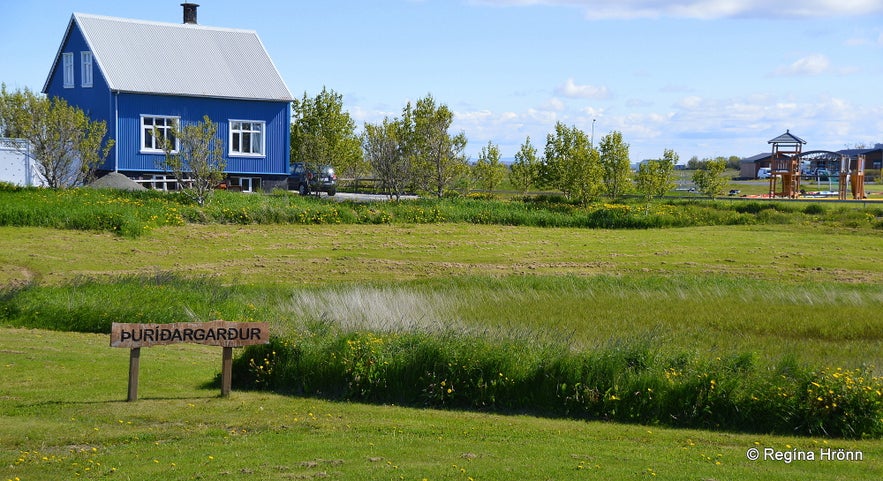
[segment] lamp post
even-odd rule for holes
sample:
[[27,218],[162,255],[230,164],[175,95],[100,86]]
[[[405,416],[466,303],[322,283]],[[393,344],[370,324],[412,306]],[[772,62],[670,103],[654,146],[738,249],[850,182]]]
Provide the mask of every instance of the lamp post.
[[597,119],[593,119],[592,123],[591,136],[590,146],[593,150],[594,147],[593,145],[594,143],[594,128],[596,120]]

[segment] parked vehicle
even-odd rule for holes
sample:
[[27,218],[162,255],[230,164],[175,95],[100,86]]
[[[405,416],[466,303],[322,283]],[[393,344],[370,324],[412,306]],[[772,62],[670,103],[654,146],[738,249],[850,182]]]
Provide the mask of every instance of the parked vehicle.
[[802,173],[802,177],[807,180],[823,180],[827,181],[832,174],[828,169],[824,168],[820,168],[815,170],[811,169],[807,169]]
[[327,165],[322,166],[314,170],[308,169],[304,163],[300,162],[292,164],[288,181],[288,190],[296,190],[302,195],[307,195],[313,193],[325,192],[330,196],[336,195],[337,177],[333,168]]
[[760,179],[767,179],[771,177],[771,169],[769,168],[760,168],[758,171],[757,178]]

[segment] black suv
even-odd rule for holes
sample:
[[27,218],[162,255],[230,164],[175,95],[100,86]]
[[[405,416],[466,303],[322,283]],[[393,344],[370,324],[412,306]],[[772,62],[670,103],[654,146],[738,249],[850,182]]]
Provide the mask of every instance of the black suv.
[[292,190],[296,189],[302,195],[306,195],[313,193],[326,192],[330,197],[336,194],[337,177],[332,167],[327,165],[321,166],[315,171],[307,169],[304,163],[300,162],[291,165],[290,174],[288,178],[288,189]]

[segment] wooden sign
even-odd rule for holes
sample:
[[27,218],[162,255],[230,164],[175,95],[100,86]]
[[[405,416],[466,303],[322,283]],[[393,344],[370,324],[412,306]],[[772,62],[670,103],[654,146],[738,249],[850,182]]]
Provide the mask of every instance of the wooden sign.
[[222,360],[221,395],[225,397],[229,395],[232,383],[232,348],[252,345],[269,343],[269,330],[268,323],[249,322],[245,323],[219,321],[157,324],[112,323],[110,347],[130,348],[130,363],[129,370],[128,401],[135,401],[137,397],[138,376],[140,361],[140,348],[178,343],[196,343],[223,347]]
[[129,348],[146,347],[179,343],[194,343],[227,347],[240,347],[250,345],[269,343],[269,329],[267,323],[250,322],[244,323],[218,321],[163,324],[148,324],[112,323],[111,347]]

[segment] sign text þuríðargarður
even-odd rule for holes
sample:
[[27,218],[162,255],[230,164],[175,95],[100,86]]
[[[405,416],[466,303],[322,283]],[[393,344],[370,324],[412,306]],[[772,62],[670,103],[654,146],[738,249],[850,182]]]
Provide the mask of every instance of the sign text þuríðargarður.
[[161,324],[112,323],[111,342],[111,347],[130,348],[146,347],[178,343],[194,343],[227,347],[238,347],[259,344],[265,344],[269,342],[269,329],[267,323],[253,322],[243,322],[212,321],[208,322],[196,322]]

